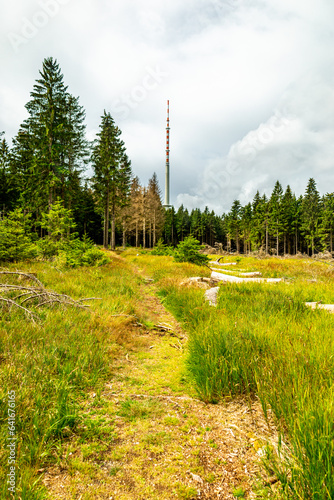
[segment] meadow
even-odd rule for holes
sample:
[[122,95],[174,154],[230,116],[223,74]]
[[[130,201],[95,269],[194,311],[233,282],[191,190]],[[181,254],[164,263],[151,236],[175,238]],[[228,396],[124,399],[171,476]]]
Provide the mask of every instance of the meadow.
[[[203,289],[180,285],[185,278],[192,276],[210,276],[209,269],[189,264],[178,264],[170,257],[153,256],[147,252],[125,251],[120,257],[113,253],[109,264],[99,267],[60,270],[43,262],[17,263],[8,268],[32,272],[49,288],[77,299],[87,297],[101,298],[91,302],[89,311],[67,307],[39,308],[40,322],[33,324],[22,312],[3,310],[0,322],[0,377],[1,405],[0,498],[39,500],[47,498],[92,498],[89,485],[94,484],[95,498],[108,498],[107,493],[122,474],[125,450],[119,441],[120,425],[123,433],[146,432],[142,439],[144,454],[147,448],[166,450],[176,446],[170,435],[170,426],[178,426],[179,417],[170,416],[166,419],[161,401],[153,398],[174,395],[198,398],[207,404],[208,409],[242,399],[251,407],[258,397],[268,421],[277,427],[279,434],[278,445],[268,444],[263,463],[270,475],[276,478],[276,488],[268,487],[252,494],[254,498],[334,499],[333,357],[334,328],[332,315],[325,311],[306,308],[305,302],[318,301],[334,303],[333,277],[334,267],[330,264],[308,259],[253,258],[241,256],[232,271],[261,271],[264,277],[284,277],[284,283],[221,284],[216,309],[205,302]],[[141,463],[137,456],[137,468],[132,471],[137,486],[119,481],[120,499],[148,499],[197,498],[197,491],[186,482],[187,469],[199,474],[199,464],[183,463],[181,456],[169,474],[161,468],[161,491],[149,489],[140,475]],[[15,390],[15,431],[18,438],[16,450],[16,493],[8,497],[7,481],[8,393]],[[156,322],[163,317],[163,305],[178,319],[187,338],[157,337]],[[56,466],[70,477],[67,493],[57,496],[43,479],[48,471]],[[117,384],[125,362],[129,367],[127,376],[122,378],[124,398],[114,406],[104,394],[106,384]],[[115,454],[107,479],[100,477],[101,460]],[[191,426],[182,423],[179,439],[185,440]],[[235,497],[248,498],[251,490],[234,490]],[[78,473],[88,492],[81,492],[75,478]],[[158,342],[159,358],[152,357],[153,342]],[[133,399],[133,391],[148,396],[144,401]],[[190,456],[195,460],[198,443],[194,441]],[[156,428],[156,433],[149,432],[145,422]],[[207,473],[208,485],[215,480]],[[224,261],[236,261],[231,255]],[[198,428],[199,437],[206,432]],[[193,426],[198,425],[194,414]],[[159,426],[163,419],[165,427]]]
[[285,277],[285,282],[274,284],[257,283],[221,284],[217,309],[203,303],[203,290],[181,288],[167,277],[161,287],[161,293],[167,299],[165,303],[182,322],[189,335],[189,355],[187,363],[199,396],[208,403],[213,403],[242,394],[252,399],[256,395],[260,398],[266,417],[273,416],[280,433],[280,437],[277,449],[267,448],[267,467],[279,478],[283,497],[303,499],[334,499],[334,412],[333,403],[334,351],[334,331],[333,316],[326,311],[309,309],[304,303],[313,301],[334,304],[333,278],[334,269],[332,265],[311,260],[287,259],[259,259],[241,258],[233,269],[238,276],[238,269],[260,271],[266,277]]

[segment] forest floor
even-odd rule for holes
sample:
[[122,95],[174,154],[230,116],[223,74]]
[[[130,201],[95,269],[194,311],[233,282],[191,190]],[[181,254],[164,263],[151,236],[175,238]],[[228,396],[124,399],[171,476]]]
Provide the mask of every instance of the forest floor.
[[[158,326],[148,328],[138,326],[130,341],[121,343],[113,364],[112,376],[99,393],[92,392],[81,401],[80,413],[85,415],[86,427],[79,435],[74,434],[64,445],[56,463],[40,470],[42,481],[53,500],[67,499],[86,500],[90,499],[131,500],[266,498],[275,496],[275,478],[267,476],[261,463],[265,443],[276,440],[275,430],[266,423],[259,401],[240,398],[213,405],[198,400],[186,372],[187,349],[187,336],[175,319],[165,308],[157,293],[156,286],[140,265],[132,263],[133,271],[142,279],[136,299],[148,313],[152,325],[169,325],[170,330],[165,331]],[[127,335],[119,331],[120,336]]]

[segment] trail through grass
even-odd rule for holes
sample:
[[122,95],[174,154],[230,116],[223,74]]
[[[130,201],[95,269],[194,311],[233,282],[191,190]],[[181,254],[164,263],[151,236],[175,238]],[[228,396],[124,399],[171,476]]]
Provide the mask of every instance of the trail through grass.
[[[271,435],[261,414],[259,402],[250,408],[243,399],[228,405],[208,405],[198,400],[186,368],[187,340],[184,333],[156,296],[158,289],[150,280],[175,279],[181,280],[195,272],[196,267],[148,257],[130,252],[126,260],[113,254],[111,263],[101,268],[86,268],[59,272],[46,263],[21,264],[20,269],[36,273],[38,277],[47,287],[74,297],[102,297],[101,301],[93,302],[89,311],[60,308],[40,310],[43,322],[35,326],[19,313],[4,313],[0,325],[1,369],[1,481],[0,498],[33,499],[77,499],[164,500],[188,498],[219,498],[233,498],[233,489],[248,492],[261,488],[263,483],[257,450]],[[16,493],[10,496],[6,482],[8,453],[5,446],[8,435],[7,393],[15,390],[15,432],[18,437],[16,452]],[[161,331],[160,324],[170,324],[171,331]]]
[[[325,311],[313,311],[305,307],[307,300],[334,303],[333,267],[310,260],[242,258],[232,270],[261,271],[264,277],[285,277],[285,282],[273,285],[255,283],[221,285],[217,309],[204,302],[204,290],[180,285],[188,276],[210,276],[210,270],[189,264],[177,264],[169,257],[157,257],[129,250],[120,257],[113,253],[111,263],[100,268],[86,268],[60,272],[46,263],[20,264],[20,270],[34,272],[47,287],[76,298],[101,297],[102,301],[92,303],[90,311],[61,308],[40,310],[43,322],[34,326],[22,314],[5,312],[0,319],[0,369],[1,405],[0,498],[43,499],[92,499],[142,500],[258,498],[333,499],[333,316]],[[7,483],[8,394],[15,390],[15,431],[18,438],[16,450],[16,493],[10,498]],[[264,473],[259,461],[266,453],[268,472]],[[164,332],[160,324],[168,324],[172,328]],[[280,437],[275,434],[274,420],[280,431]]]
[[227,396],[234,397],[241,394],[259,396],[266,414],[273,413],[281,432],[282,442],[286,441],[289,445],[281,444],[278,449],[279,457],[269,451],[272,470],[280,480],[283,494],[288,498],[313,499],[334,499],[334,419],[333,396],[334,362],[334,335],[333,316],[324,311],[311,311],[305,305],[306,301],[323,301],[333,303],[333,268],[310,260],[305,261],[272,259],[257,261],[245,258],[240,261],[238,267],[247,268],[252,263],[252,270],[259,270],[268,277],[285,276],[287,282],[270,285],[257,283],[229,284],[221,285],[217,310],[203,303],[201,290],[182,288],[166,280],[161,290],[167,305],[182,322],[189,333],[189,353],[188,366],[199,395],[204,401],[216,402]]

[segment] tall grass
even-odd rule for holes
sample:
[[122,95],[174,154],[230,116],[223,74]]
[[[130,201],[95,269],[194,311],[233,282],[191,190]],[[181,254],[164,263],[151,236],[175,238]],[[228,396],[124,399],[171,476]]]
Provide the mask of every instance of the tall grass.
[[[136,310],[136,298],[141,281],[133,272],[131,266],[119,259],[114,259],[104,268],[84,268],[59,272],[48,264],[36,263],[32,265],[21,264],[20,268],[37,273],[39,279],[48,287],[76,298],[87,297],[101,297],[101,301],[92,302],[91,311],[76,309],[57,308],[38,310],[43,320],[38,324],[34,324],[17,311],[0,314],[0,498],[42,499],[47,497],[47,492],[39,480],[38,469],[57,462],[62,445],[74,434],[85,433],[85,415],[82,411],[82,403],[90,391],[98,392],[106,379],[110,379],[116,349],[116,341],[124,330],[131,331],[131,327],[122,326],[129,318],[111,318],[112,313],[131,314]],[[7,477],[8,471],[8,400],[7,393],[15,390],[15,431],[18,438],[16,453],[16,493],[11,497],[8,491]]]
[[[284,497],[300,499],[334,499],[334,408],[333,404],[334,360],[334,317],[325,311],[312,311],[304,305],[305,301],[320,300],[333,301],[333,291],[328,270],[325,265],[306,261],[303,269],[300,262],[289,263],[281,261],[283,269],[289,276],[291,282],[274,285],[254,283],[221,285],[217,310],[203,303],[203,291],[179,287],[165,280],[160,286],[167,305],[182,322],[189,333],[189,349],[188,368],[200,397],[207,402],[216,402],[226,396],[232,397],[238,394],[258,395],[266,413],[270,410],[275,416],[281,435],[279,455],[271,454],[271,467],[280,479]],[[280,274],[280,263],[273,259],[258,264],[266,267],[269,275]],[[318,279],[317,283],[310,282],[310,275]],[[240,264],[244,269],[247,261]],[[272,265],[272,274],[268,271]]]

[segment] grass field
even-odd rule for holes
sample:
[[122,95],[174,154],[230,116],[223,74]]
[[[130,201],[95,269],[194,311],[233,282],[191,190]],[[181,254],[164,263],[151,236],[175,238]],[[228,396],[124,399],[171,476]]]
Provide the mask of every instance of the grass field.
[[281,432],[281,443],[278,449],[279,458],[268,448],[271,461],[268,465],[280,480],[284,495],[290,498],[334,499],[334,411],[333,404],[334,352],[334,335],[333,316],[325,311],[313,311],[305,306],[305,302],[314,301],[334,303],[333,277],[334,267],[310,260],[276,259],[259,260],[243,258],[233,270],[237,272],[238,268],[260,271],[267,277],[285,277],[285,282],[273,285],[258,283],[232,284],[221,285],[217,310],[203,303],[203,291],[182,289],[167,282],[161,289],[168,306],[183,323],[190,334],[188,366],[199,395],[206,402],[216,402],[225,396],[233,397],[238,394],[260,397],[265,414],[272,413]]
[[[334,304],[333,266],[308,259],[269,259],[241,258],[232,271],[261,271],[264,277],[284,277],[286,281],[274,285],[254,283],[221,285],[217,309],[204,302],[202,288],[179,286],[187,276],[210,276],[210,270],[187,264],[177,264],[169,257],[159,257],[128,250],[119,257],[113,253],[110,264],[102,267],[60,271],[45,263],[22,263],[10,267],[35,273],[47,287],[75,298],[92,297],[103,299],[91,302],[90,310],[60,307],[40,309],[41,321],[35,326],[21,313],[3,314],[0,321],[1,452],[1,498],[42,499],[87,499],[91,498],[148,499],[198,498],[199,486],[190,474],[204,478],[201,498],[265,498],[334,499],[333,357],[334,317],[325,311],[308,309],[303,303],[310,300]],[[223,454],[224,443],[219,440],[226,430],[226,402],[238,413],[240,397],[251,409],[258,397],[270,422],[274,420],[279,430],[278,446],[267,446],[265,463],[270,477],[275,477],[275,487],[267,486],[256,465],[252,474],[241,473],[243,459],[254,465],[253,424],[249,420],[249,430],[234,436],[240,441],[240,472],[236,466],[230,479],[223,479],[223,471],[229,471]],[[15,391],[16,475],[16,494],[9,497],[7,481],[8,394]],[[175,322],[172,335],[159,331],[158,324],[174,322],[164,306],[181,322],[182,330]],[[209,448],[211,458],[204,460]],[[208,404],[203,407],[196,397]]]

